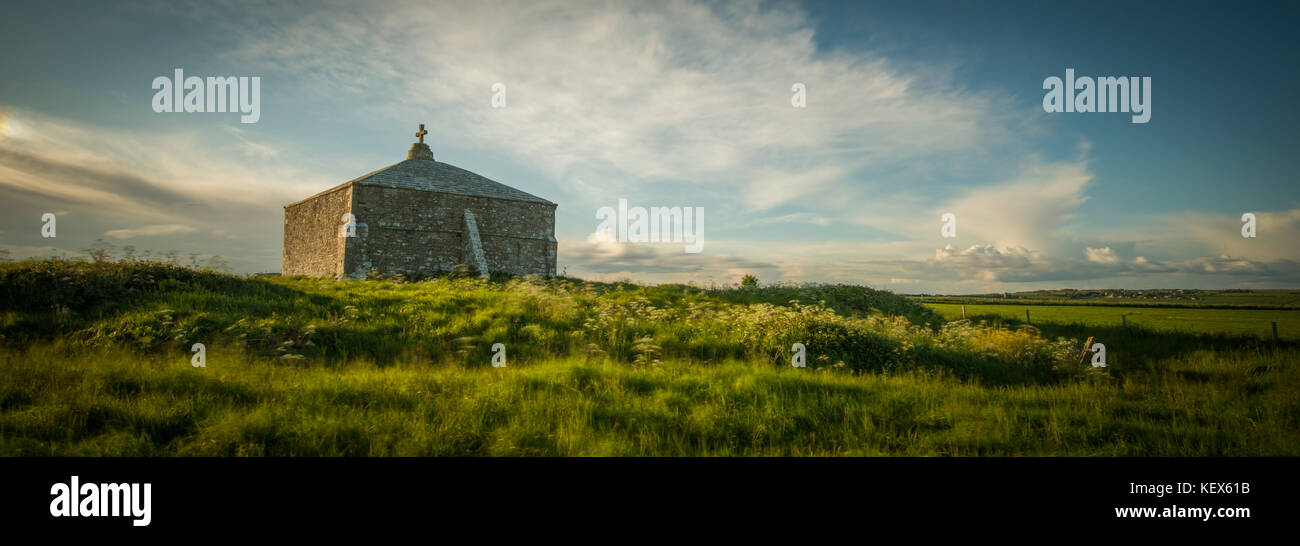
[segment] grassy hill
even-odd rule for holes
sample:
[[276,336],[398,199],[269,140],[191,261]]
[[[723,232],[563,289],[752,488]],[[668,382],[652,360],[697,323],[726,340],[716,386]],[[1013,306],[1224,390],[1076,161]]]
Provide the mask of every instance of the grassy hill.
[[[1300,452],[1297,345],[1221,335],[1170,334],[1139,329],[1086,331],[1040,323],[1034,327],[945,320],[917,302],[864,287],[822,285],[727,289],[518,278],[342,281],[234,276],[156,263],[36,261],[0,266],[0,455],[1294,455]],[[1079,364],[1083,338],[1094,335],[1113,346],[1104,371]],[[807,346],[807,368],[790,366],[792,344]],[[193,343],[206,345],[206,367],[191,367]],[[506,367],[490,366],[496,342],[505,346]]]

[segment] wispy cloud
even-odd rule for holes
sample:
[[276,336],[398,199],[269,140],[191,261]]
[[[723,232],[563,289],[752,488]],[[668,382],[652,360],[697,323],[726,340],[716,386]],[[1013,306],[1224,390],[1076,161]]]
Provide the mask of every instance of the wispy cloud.
[[780,266],[735,255],[714,252],[693,254],[685,253],[680,243],[642,243],[632,244],[602,239],[593,233],[584,241],[561,240],[560,244],[564,250],[559,265],[571,275],[598,280],[632,279],[659,282],[711,282],[724,283],[735,282],[748,273],[775,280],[780,278]]
[[[40,242],[66,249],[82,248],[99,235],[115,238],[155,237],[156,250],[193,250],[229,256],[232,264],[246,271],[270,271],[278,264],[282,205],[314,192],[328,180],[289,162],[249,159],[244,146],[223,140],[224,131],[127,131],[105,128],[32,112],[9,109],[0,139],[0,188],[7,196],[0,208],[7,218],[31,216],[26,228],[7,235],[7,242],[42,249]],[[58,220],[58,238],[42,240],[37,220],[42,212],[54,212]]]
[[147,225],[136,228],[118,229],[106,231],[103,235],[119,239],[126,239],[138,237],[151,237],[184,234],[193,233],[198,230],[191,226],[179,224],[168,224],[166,225]]
[[[401,3],[382,11],[340,7],[346,13],[312,14],[270,33],[251,28],[235,56],[248,63],[281,70],[320,87],[342,92],[379,112],[438,111],[435,135],[508,154],[561,181],[580,172],[625,193],[650,180],[674,180],[726,190],[730,201],[750,211],[762,211],[797,201],[816,202],[860,188],[855,172],[905,169],[928,158],[969,154],[1008,139],[1008,129],[990,96],[933,84],[949,75],[906,73],[876,54],[819,51],[814,44],[812,24],[798,8],[743,2],[720,5],[681,1],[648,7],[622,3],[544,1],[465,5],[453,10],[422,3]],[[506,85],[508,107],[494,110],[489,103],[491,85],[500,82]],[[791,106],[793,82],[807,85],[808,108]]]

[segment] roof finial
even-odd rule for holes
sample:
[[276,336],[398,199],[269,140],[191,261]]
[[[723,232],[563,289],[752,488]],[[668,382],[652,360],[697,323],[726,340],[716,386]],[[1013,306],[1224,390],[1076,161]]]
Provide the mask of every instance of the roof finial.
[[414,143],[408,153],[407,160],[413,159],[430,160],[434,159],[432,151],[423,140],[424,136],[428,134],[424,124],[419,124],[419,129],[415,134],[419,139],[418,143]]

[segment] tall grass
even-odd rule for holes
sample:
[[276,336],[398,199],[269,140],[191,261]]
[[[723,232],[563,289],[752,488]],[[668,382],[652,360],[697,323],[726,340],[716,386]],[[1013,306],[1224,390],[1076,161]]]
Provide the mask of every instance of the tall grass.
[[811,368],[839,368],[849,372],[877,372],[915,368],[944,369],[964,377],[997,383],[1051,380],[1076,374],[1074,340],[1041,338],[1036,332],[960,323],[946,323],[927,308],[897,296],[861,287],[815,285],[716,290],[677,285],[654,287],[586,282],[567,279],[516,278],[494,281],[475,278],[439,278],[413,282],[378,280],[343,282],[319,279],[248,278],[149,264],[38,262],[0,267],[0,297],[8,313],[0,333],[22,343],[60,338],[88,345],[129,348],[137,351],[186,354],[193,343],[231,343],[252,354],[294,364],[339,364],[361,357],[385,366],[399,359],[438,364],[487,365],[493,343],[504,343],[512,361],[579,355],[598,355],[625,363],[652,362],[657,358],[675,358],[703,364],[733,359],[788,366],[793,343],[804,343]]
[[635,367],[603,358],[538,360],[505,368],[440,366],[401,361],[383,367],[362,359],[335,366],[284,367],[229,346],[211,348],[208,368],[193,368],[182,358],[53,344],[0,352],[0,455],[182,455],[227,456],[494,455],[717,456],[740,455],[1106,455],[1213,456],[1296,455],[1300,410],[1294,389],[1296,350],[1273,353],[1193,353],[1159,370],[1118,380],[1098,376],[1052,385],[981,386],[942,373],[840,374],[728,361],[706,366],[670,359],[657,366]]
[[[26,455],[1278,455],[1298,452],[1295,344],[1244,344],[1230,337],[1207,336],[1197,343],[1130,328],[1122,347],[1153,347],[1148,359],[1128,352],[1106,371],[1078,364],[1082,332],[1066,325],[946,322],[919,304],[863,287],[814,285],[711,289],[531,278],[332,281],[319,279],[247,278],[158,264],[53,262],[0,263],[0,455]],[[507,346],[507,367],[492,369],[490,346],[499,341]],[[806,344],[808,368],[790,367],[790,346]],[[190,367],[191,344],[207,344],[207,367]]]

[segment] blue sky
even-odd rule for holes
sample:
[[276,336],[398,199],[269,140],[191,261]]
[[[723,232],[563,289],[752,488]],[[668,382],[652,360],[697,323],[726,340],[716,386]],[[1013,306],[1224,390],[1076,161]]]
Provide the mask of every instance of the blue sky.
[[[860,282],[902,292],[974,292],[1066,287],[1295,287],[1299,279],[1300,195],[1296,180],[1300,11],[1294,3],[1087,4],[1026,2],[590,3],[567,2],[310,4],[253,9],[241,3],[6,4],[0,31],[0,248],[13,257],[77,253],[96,239],[148,249],[221,255],[241,272],[278,271],[283,205],[402,159],[418,123],[426,123],[435,157],[558,203],[559,266],[582,277],[727,283],[753,272],[766,281]],[[153,113],[150,81],[179,67],[196,76],[261,75],[261,121],[242,125],[235,114]],[[641,206],[696,206],[706,208],[705,251],[686,255],[680,245],[620,244],[597,240],[595,211],[622,198]],[[1150,76],[1152,81],[1152,121],[1134,125],[1124,113],[1043,113],[1043,79],[1069,69],[1089,76]],[[58,214],[58,238],[40,237],[41,212]],[[958,237],[940,238],[940,214],[957,214]],[[1239,236],[1244,211],[1259,217],[1259,237]],[[491,85],[507,85],[507,108],[490,108]],[[808,108],[790,106],[793,82],[806,84]]]

